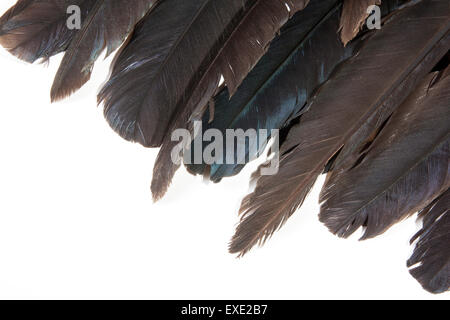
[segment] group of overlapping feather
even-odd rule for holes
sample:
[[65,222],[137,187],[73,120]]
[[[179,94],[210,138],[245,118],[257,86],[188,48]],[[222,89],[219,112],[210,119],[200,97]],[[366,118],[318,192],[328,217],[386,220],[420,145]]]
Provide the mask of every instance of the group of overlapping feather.
[[[446,0],[116,0],[20,0],[0,19],[0,43],[13,54],[29,63],[65,52],[51,91],[52,101],[69,96],[88,81],[95,62],[105,50],[110,54],[122,45],[113,62],[109,79],[99,93],[98,101],[104,104],[104,114],[111,127],[123,138],[150,147],[161,147],[154,170],[152,189],[155,200],[164,195],[178,166],[171,161],[171,151],[176,143],[170,140],[173,130],[180,128],[192,129],[192,121],[203,119],[203,129],[280,129],[279,173],[273,176],[253,175],[257,186],[242,202],[240,223],[230,245],[230,252],[245,254],[255,245],[268,239],[301,205],[319,175],[326,172],[328,176],[321,195],[321,220],[335,234],[346,238],[363,226],[365,239],[377,236],[394,224],[420,211],[424,219],[423,230],[412,240],[417,241],[415,252],[408,263],[412,273],[428,291],[447,292],[450,284],[450,168],[449,164],[450,102],[450,2]],[[216,182],[238,173],[245,165],[217,164],[188,164],[189,172],[203,175]],[[364,26],[371,5],[381,5],[382,25],[381,30],[369,30]],[[80,30],[66,28],[68,5],[78,5],[81,10],[82,26]],[[247,148],[242,156],[250,159],[256,156]]]

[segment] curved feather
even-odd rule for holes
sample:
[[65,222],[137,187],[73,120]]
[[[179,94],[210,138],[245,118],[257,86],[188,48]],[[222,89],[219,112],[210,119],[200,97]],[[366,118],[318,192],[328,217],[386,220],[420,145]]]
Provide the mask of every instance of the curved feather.
[[410,97],[396,110],[365,156],[351,169],[347,171],[333,172],[321,196],[321,207],[320,220],[334,233],[342,237],[348,237],[362,226],[366,227],[362,239],[371,238],[381,234],[394,224],[413,214],[427,205],[450,186],[450,152],[449,148],[450,128],[450,77],[446,77],[432,86],[433,80],[437,74],[432,74],[426,78]]
[[332,78],[321,87],[317,95],[309,105],[309,111],[302,116],[299,125],[293,127],[282,147],[278,174],[274,176],[264,176],[259,178],[255,191],[244,199],[241,207],[242,219],[230,246],[230,251],[244,254],[255,245],[268,239],[293,213],[301,205],[317,178],[322,172],[328,162],[353,135],[357,134],[371,116],[381,112],[389,114],[401,103],[447,51],[450,44],[450,2],[443,0],[430,0],[402,9],[390,19],[382,28],[367,40],[360,52],[341,67]]
[[[203,130],[219,129],[224,135],[227,129],[264,129],[268,130],[268,140],[272,129],[280,129],[294,115],[298,115],[302,110],[307,100],[313,93],[315,89],[327,79],[338,64],[351,56],[354,51],[354,46],[344,47],[336,34],[339,25],[341,6],[337,1],[311,1],[308,7],[294,16],[281,31],[279,36],[274,40],[266,54],[250,73],[235,95],[230,98],[226,88],[219,93],[214,99],[215,115],[213,122],[209,123],[209,113],[203,119]],[[209,168],[204,164],[193,164],[187,166],[189,171],[201,174],[209,171],[211,181],[217,182],[225,177],[238,174],[245,165],[239,164],[226,164],[224,160],[222,164],[214,164]],[[238,155],[248,160],[253,159],[258,155],[249,154],[249,148],[245,148],[245,155]],[[190,149],[195,152],[195,146],[193,142]],[[224,148],[224,155],[227,148],[226,142]],[[316,48],[323,48],[320,52]],[[264,150],[256,150],[260,153]]]
[[420,283],[427,291],[434,293],[442,293],[450,290],[450,208],[450,189],[443,193],[443,194],[420,213],[420,217],[423,217],[423,229],[415,235],[411,241],[412,244],[418,239],[413,254],[406,264],[411,268],[410,272]]
[[[385,109],[382,109],[377,113],[371,116],[363,127],[353,136],[349,139],[336,156],[329,164],[329,171],[333,171],[338,172],[342,170],[349,170],[356,165],[356,164],[367,152],[369,148],[386,124],[389,117],[391,108],[389,106]],[[449,65],[448,58],[450,56],[450,52],[448,52],[433,69],[433,72],[437,71],[441,71]],[[437,74],[441,77],[445,73],[441,72]]]
[[195,110],[202,109],[211,99],[215,93],[222,74],[229,89],[232,94],[245,77],[266,52],[269,44],[273,39],[278,31],[288,20],[293,14],[302,9],[308,4],[309,0],[260,0],[251,2],[235,25],[231,27],[230,33],[224,38],[217,51],[210,54],[212,59],[203,64],[204,72],[197,82],[193,83],[192,88],[179,103],[170,123],[170,129],[163,142],[160,152],[156,161],[151,189],[156,200],[162,197],[168,189],[174,174],[179,166],[171,161],[171,154],[173,149],[178,143],[171,140],[171,133],[177,129],[188,129],[192,130],[190,120]]
[[94,63],[105,49],[107,49],[107,56],[118,48],[133,29],[135,25],[147,12],[154,4],[157,0],[134,0],[131,6],[129,0],[116,0],[112,1],[104,0],[97,0],[89,15],[85,19],[81,29],[76,35],[70,45],[62,61],[54,81],[51,91],[51,97],[52,101],[60,100],[71,94],[83,86],[90,78]]
[[[311,1],[308,7],[294,16],[285,26],[278,37],[272,43],[267,53],[250,73],[235,95],[230,98],[226,89],[219,93],[214,100],[215,116],[213,122],[209,121],[209,113],[203,117],[203,131],[211,129],[219,129],[224,136],[227,129],[265,129],[268,133],[264,141],[259,141],[262,148],[257,148],[257,154],[251,153],[248,147],[240,152],[235,147],[235,154],[247,162],[255,158],[262,153],[272,129],[282,129],[289,132],[288,125],[293,117],[297,117],[303,112],[305,104],[315,91],[331,74],[334,69],[343,61],[351,57],[360,43],[360,39],[344,48],[336,33],[340,21],[341,9],[340,1]],[[214,164],[210,166],[203,164],[191,164],[186,166],[192,174],[206,174],[213,182],[219,182],[222,178],[238,174],[245,165],[237,161],[232,164],[227,164],[222,160],[223,164]],[[383,2],[381,9],[383,16],[388,15],[403,5],[405,1],[389,0]],[[190,152],[195,151],[196,142],[191,144]],[[223,149],[225,154],[227,147],[226,141]],[[208,145],[204,143],[203,149]]]
[[78,30],[70,30],[66,24],[69,17],[67,13],[67,8],[71,5],[76,5],[80,6],[82,18],[86,16],[95,2],[95,0],[35,0],[31,1],[25,0],[21,0],[5,14],[0,20],[0,44],[12,54],[21,59],[27,62],[32,63],[39,59],[47,60],[50,57],[66,50],[71,41]]
[[192,84],[198,82],[204,74],[202,67],[214,58],[224,39],[243,13],[245,7],[256,1],[254,0],[234,0],[230,1],[212,0],[184,1],[174,0],[166,0],[159,3],[143,20],[137,27],[125,46],[120,51],[113,64],[111,77],[101,91],[98,98],[99,102],[104,102],[104,113],[108,122],[117,133],[127,140],[140,143],[147,147],[159,147],[169,128],[173,115],[186,92],[190,92]]

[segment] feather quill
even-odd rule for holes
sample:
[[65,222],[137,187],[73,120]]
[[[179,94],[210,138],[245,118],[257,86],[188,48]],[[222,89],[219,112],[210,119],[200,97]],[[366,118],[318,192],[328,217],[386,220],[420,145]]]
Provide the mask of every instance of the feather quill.
[[257,244],[262,243],[281,227],[302,203],[316,180],[328,162],[352,136],[358,133],[372,115],[380,113],[389,114],[401,103],[448,50],[450,45],[450,4],[444,0],[421,1],[413,6],[402,9],[390,19],[382,28],[367,40],[360,52],[341,67],[329,81],[322,86],[309,105],[309,111],[302,116],[300,123],[292,128],[281,150],[280,167],[277,175],[260,177],[254,192],[244,199],[241,206],[241,221],[231,242],[230,252],[244,254]]

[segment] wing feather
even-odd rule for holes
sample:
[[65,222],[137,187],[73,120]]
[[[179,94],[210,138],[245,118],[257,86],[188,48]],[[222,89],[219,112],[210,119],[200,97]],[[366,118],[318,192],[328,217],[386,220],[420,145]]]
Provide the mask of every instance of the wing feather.
[[119,52],[112,67],[112,73],[109,80],[102,89],[98,98],[99,102],[104,102],[104,114],[111,127],[120,135],[127,140],[140,143],[147,147],[156,147],[160,146],[169,129],[169,126],[178,107],[187,92],[191,92],[193,84],[201,79],[205,73],[204,66],[214,59],[223,42],[244,13],[244,9],[256,0],[233,0],[229,1],[211,0],[185,1],[166,0],[159,3],[138,25],[126,44]]
[[410,268],[410,272],[421,284],[426,290],[435,293],[442,293],[450,290],[450,210],[450,190],[448,190],[422,211],[420,215],[423,219],[423,229],[410,241],[413,243],[417,240],[414,252],[407,264]]
[[396,110],[370,148],[350,170],[333,171],[321,195],[321,208],[320,219],[333,233],[346,238],[361,227],[365,227],[364,239],[372,238],[384,232],[392,225],[410,216],[427,205],[450,186],[450,152],[449,148],[450,128],[450,109],[447,104],[450,99],[450,76],[432,84],[438,73],[434,73],[426,77],[409,98]]
[[112,1],[104,0],[97,0],[89,15],[85,19],[81,29],[75,36],[68,49],[62,61],[54,81],[51,92],[51,97],[52,101],[63,99],[83,86],[90,78],[94,63],[105,49],[107,49],[107,56],[118,48],[133,29],[136,24],[147,12],[154,4],[157,0],[134,0],[131,6],[129,0],[116,0]]
[[82,18],[86,16],[94,4],[96,0],[62,0],[58,1],[50,0],[19,0],[16,5],[6,12],[0,19],[0,44],[12,54],[17,57],[27,62],[32,63],[40,59],[46,60],[50,57],[66,50],[78,30],[72,30],[67,27],[67,20],[69,16],[66,9],[71,5],[76,5],[80,6]]
[[310,0],[259,0],[253,2],[245,9],[243,14],[230,29],[229,33],[215,52],[211,52],[212,59],[204,65],[204,71],[199,80],[192,84],[192,89],[187,93],[185,99],[180,101],[170,122],[169,130],[164,139],[160,152],[156,161],[151,189],[155,200],[160,199],[166,192],[179,165],[171,161],[172,150],[179,143],[171,140],[171,133],[178,129],[187,129],[193,132],[190,120],[197,110],[207,105],[216,92],[222,74],[232,95],[239,85],[259,60],[266,52],[269,45],[280,29],[294,13],[305,8]]
[[353,40],[362,28],[366,20],[369,15],[368,8],[373,5],[380,5],[382,1],[380,0],[344,0],[343,5],[343,9],[340,27],[342,41],[346,45],[352,40]]
[[378,114],[386,118],[405,100],[420,81],[447,52],[450,45],[450,4],[444,0],[420,2],[413,6],[402,9],[390,19],[382,28],[366,41],[360,52],[341,67],[329,81],[324,84],[308,106],[309,111],[302,116],[299,124],[293,127],[282,147],[278,174],[273,176],[263,176],[259,178],[255,191],[244,199],[241,208],[242,217],[229,251],[244,254],[249,251],[253,246],[266,240],[289,218],[302,203],[317,178],[323,171],[329,160],[334,157],[352,136],[360,134],[371,117]]

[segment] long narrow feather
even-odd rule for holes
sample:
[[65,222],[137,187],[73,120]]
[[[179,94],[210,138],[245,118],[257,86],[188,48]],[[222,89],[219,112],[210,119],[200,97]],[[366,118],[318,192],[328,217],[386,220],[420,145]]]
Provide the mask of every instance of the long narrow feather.
[[103,0],[97,0],[89,15],[85,19],[81,30],[76,35],[70,45],[62,61],[55,78],[51,92],[51,97],[52,101],[60,100],[71,94],[83,86],[90,78],[94,63],[105,49],[107,49],[107,56],[118,48],[133,29],[135,25],[147,12],[154,4],[157,0],[134,0],[130,6],[130,0],[117,0],[113,1]]
[[[369,148],[386,124],[387,120],[390,115],[389,110],[392,109],[388,107],[387,109],[382,109],[377,113],[370,117],[363,127],[351,138],[347,142],[332,161],[329,164],[329,171],[333,171],[336,172],[349,170],[357,164],[367,152]],[[450,50],[438,63],[433,70],[433,72],[437,71],[441,71],[447,68],[450,54]],[[441,78],[444,74],[444,72],[437,73]]]
[[80,6],[82,18],[87,15],[96,0],[62,0],[58,1],[52,0],[19,0],[16,5],[6,12],[0,20],[0,44],[12,54],[21,59],[27,62],[32,63],[39,59],[47,60],[50,57],[66,50],[71,41],[78,30],[74,29],[72,30],[67,27],[67,21],[69,17],[67,13],[67,8],[71,5],[76,5]]
[[343,5],[343,9],[340,28],[342,40],[345,46],[352,40],[353,40],[362,28],[366,20],[369,15],[368,8],[373,5],[380,5],[382,0],[344,0]]
[[318,94],[309,105],[309,111],[301,117],[300,124],[292,128],[281,152],[279,171],[277,175],[260,177],[254,192],[244,199],[241,207],[242,219],[230,246],[230,251],[244,254],[255,245],[268,239],[295,211],[303,202],[310,189],[329,161],[349,139],[361,129],[369,118],[382,110],[389,115],[401,103],[447,51],[450,45],[450,3],[445,0],[429,0],[403,9],[393,17],[376,33],[367,42],[356,56],[352,58],[320,89]]
[[364,225],[365,231],[362,239],[372,238],[384,232],[394,224],[413,214],[427,205],[450,186],[450,152],[449,148],[450,130],[450,77],[446,77],[433,85],[433,81],[438,74],[434,73],[427,77],[414,92],[394,113],[387,124],[368,151],[354,167],[347,171],[333,172],[325,187],[321,196],[321,207],[320,220],[334,233],[342,237],[347,237]]
[[99,102],[104,102],[104,111],[106,119],[114,130],[125,139],[140,143],[147,147],[156,147],[160,146],[169,128],[173,115],[184,96],[192,90],[192,84],[200,81],[205,71],[202,67],[214,58],[233,27],[244,13],[244,9],[252,4],[256,0],[233,0],[229,1],[213,0],[183,1],[175,0],[166,0],[159,3],[143,20],[137,27],[125,46],[120,51],[114,62],[111,77],[101,91],[98,98]]
[[443,194],[420,213],[420,217],[423,217],[423,229],[415,235],[411,241],[412,244],[417,240],[416,246],[412,256],[407,262],[407,266],[411,268],[410,272],[421,284],[427,291],[434,293],[442,293],[450,290],[450,208],[450,189]]
[[[225,137],[226,129],[254,129],[258,130],[265,129],[268,133],[264,141],[259,141],[261,146],[256,149],[257,154],[251,153],[248,146],[243,150],[235,150],[235,158],[245,159],[247,162],[263,152],[263,148],[273,129],[283,129],[290,122],[291,118],[299,116],[304,109],[304,105],[314,92],[331,74],[334,69],[343,61],[352,56],[361,39],[344,48],[337,34],[341,12],[340,1],[311,1],[308,7],[294,16],[285,26],[278,37],[272,43],[267,53],[256,66],[243,83],[235,95],[230,98],[226,88],[220,92],[214,100],[215,116],[213,122],[209,121],[210,115],[206,114],[203,119],[203,131],[214,129],[220,130]],[[226,177],[238,174],[245,165],[236,161],[231,165],[222,160],[223,164],[213,164],[209,166],[202,164],[193,164],[187,165],[188,170],[195,174],[207,174],[212,181],[217,182]],[[403,5],[404,1],[385,0],[381,9],[384,16],[389,14]],[[188,154],[196,151],[195,146],[199,143],[193,142]],[[225,140],[224,155],[229,147]],[[208,145],[204,143],[203,150]]]
[[[230,99],[229,88],[224,88],[214,99],[215,113],[213,121],[209,121],[210,115],[208,111],[203,118],[203,131],[211,129],[218,129],[225,135],[226,129],[269,129],[278,129],[286,122],[289,117],[303,108],[307,98],[317,86],[327,78],[329,74],[338,63],[351,55],[352,48],[345,50],[336,35],[337,26],[339,19],[340,6],[336,0],[320,1],[313,0],[305,9],[299,12],[284,26],[279,35],[271,44],[267,53],[249,74],[235,94]],[[224,164],[212,164],[210,170],[203,164],[193,164],[188,166],[188,170],[202,174],[206,171],[210,171],[210,179],[216,182],[226,176],[237,174],[244,165],[234,164]],[[320,59],[318,59],[315,46],[327,47]],[[194,141],[189,152],[196,152]],[[228,147],[225,142],[224,149]]]
[[231,94],[233,94],[238,86],[267,50],[269,44],[280,29],[294,13],[305,8],[310,0],[259,0],[253,2],[246,9],[244,14],[218,48],[216,52],[211,54],[213,58],[204,65],[205,71],[199,81],[193,84],[191,91],[186,94],[186,99],[181,100],[170,124],[170,129],[163,142],[160,152],[156,161],[151,189],[155,200],[160,199],[166,192],[179,165],[171,162],[171,152],[178,142],[171,141],[171,133],[177,129],[189,129],[193,131],[190,125],[190,118],[195,111],[208,103],[215,93],[222,74]]

